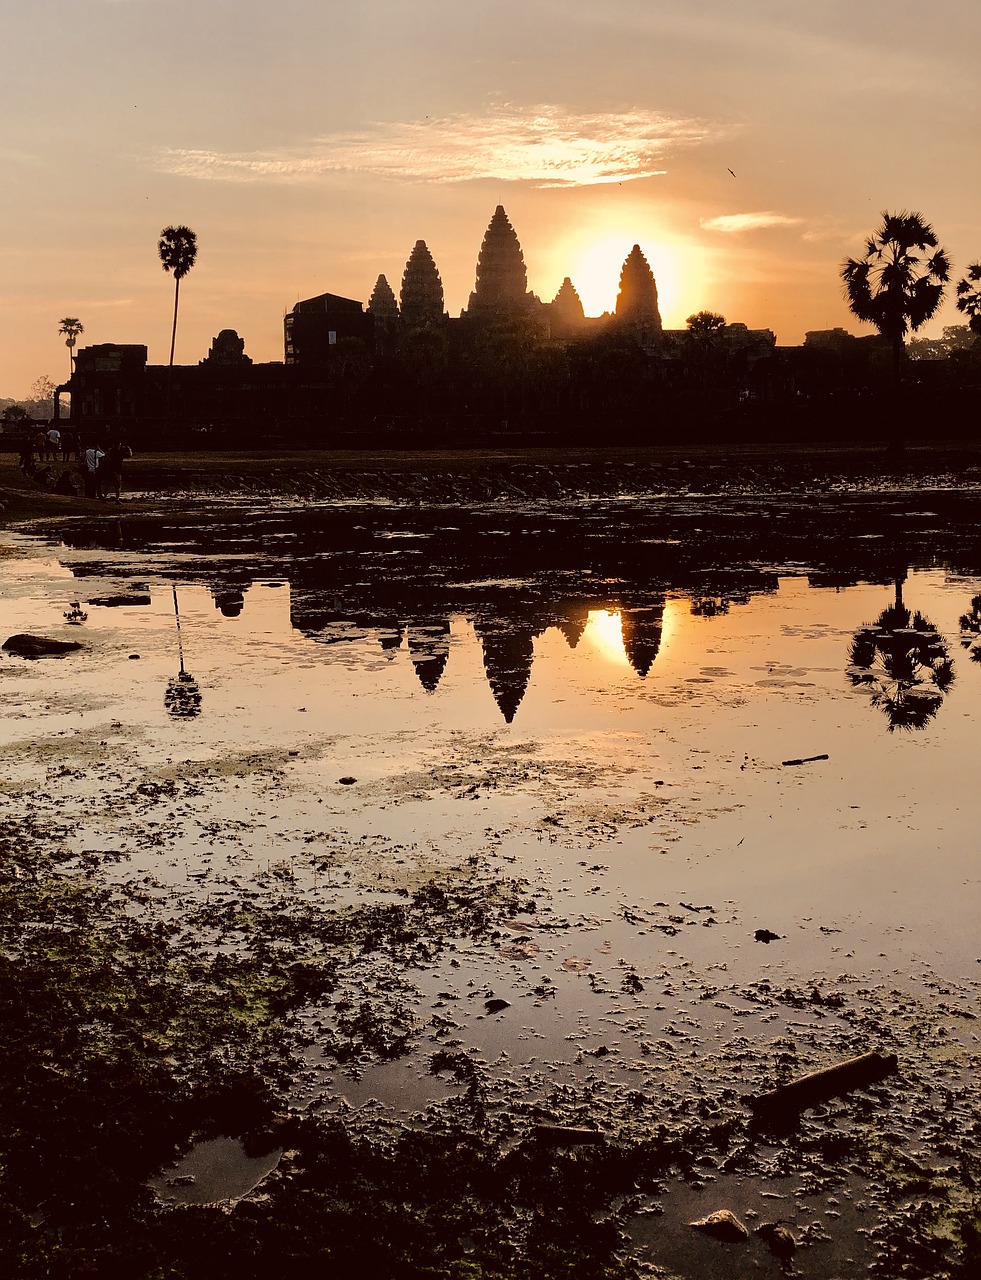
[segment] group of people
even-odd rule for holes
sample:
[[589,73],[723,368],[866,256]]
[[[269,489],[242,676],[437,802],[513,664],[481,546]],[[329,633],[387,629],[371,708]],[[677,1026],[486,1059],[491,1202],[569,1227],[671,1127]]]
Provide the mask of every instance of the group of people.
[[[63,430],[53,423],[47,428],[39,427],[33,436],[24,441],[20,454],[20,469],[41,485],[66,494],[77,494],[77,483],[80,475],[84,497],[106,501],[112,493],[120,501],[124,460],[132,456],[132,448],[117,437],[105,447],[96,435],[83,444],[76,432],[68,428]],[[75,462],[75,468],[64,469],[58,478],[47,461],[56,463],[60,456],[62,462]]]
[[125,459],[132,456],[132,448],[120,440],[110,443],[104,451],[98,441],[92,441],[83,451],[80,465],[84,484],[84,493],[87,498],[96,498],[104,501],[108,499],[110,489],[114,491],[116,502],[120,501],[123,465]]

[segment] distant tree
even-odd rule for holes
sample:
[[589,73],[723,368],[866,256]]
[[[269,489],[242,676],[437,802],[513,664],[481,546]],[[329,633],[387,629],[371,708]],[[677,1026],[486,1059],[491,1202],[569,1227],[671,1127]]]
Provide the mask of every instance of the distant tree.
[[700,336],[714,334],[726,327],[726,320],[723,315],[709,311],[701,311],[687,317],[686,324],[688,331],[694,336]]
[[978,339],[968,325],[944,326],[942,338],[913,338],[907,344],[907,352],[912,360],[943,360],[956,353],[971,350]]
[[981,335],[981,263],[974,263],[968,267],[966,276],[956,284],[956,308],[969,317],[969,326],[973,334]]
[[906,355],[904,341],[908,333],[914,332],[934,316],[942,301],[950,270],[949,259],[931,226],[918,212],[883,213],[881,224],[867,241],[863,258],[845,260],[840,271],[850,309],[859,320],[873,324],[892,346],[895,373],[897,377]]
[[173,273],[175,281],[175,301],[169,365],[173,367],[177,325],[180,281],[188,273],[195,263],[197,255],[197,244],[195,232],[185,226],[169,226],[162,231],[158,245],[158,251],[164,271]]
[[74,349],[78,338],[84,331],[84,326],[77,317],[65,317],[59,323],[58,333],[65,337],[65,343],[69,350],[69,376],[71,377],[73,370]]
[[48,375],[41,375],[34,380],[31,386],[27,402],[27,406],[33,417],[46,419],[52,416],[56,385]]
[[0,415],[0,420],[7,426],[22,426],[25,422],[33,421],[32,416],[26,408],[20,404],[14,403],[6,406]]

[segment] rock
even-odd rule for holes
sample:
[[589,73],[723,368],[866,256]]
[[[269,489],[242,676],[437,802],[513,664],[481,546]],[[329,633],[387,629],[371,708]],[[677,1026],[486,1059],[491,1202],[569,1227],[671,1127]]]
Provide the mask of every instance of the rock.
[[797,1241],[790,1229],[781,1223],[763,1223],[757,1229],[757,1233],[767,1244],[773,1254],[778,1258],[784,1261],[789,1260],[795,1252],[797,1247]]
[[352,785],[356,783],[357,779],[351,776],[345,776],[338,780],[339,784],[344,785]]
[[749,1237],[749,1231],[732,1212],[726,1209],[722,1209],[714,1212],[706,1217],[689,1223],[691,1227],[724,1242],[745,1242]]
[[756,929],[754,936],[756,941],[768,944],[772,941],[781,939],[781,935],[778,935],[767,929]]
[[501,1011],[506,1008],[510,1007],[510,1002],[504,999],[498,998],[485,1000],[485,1009],[488,1014],[493,1014]]
[[76,641],[63,641],[26,633],[22,633],[10,637],[4,642],[2,648],[9,652],[26,658],[33,659],[50,656],[60,656],[83,647],[81,643]]

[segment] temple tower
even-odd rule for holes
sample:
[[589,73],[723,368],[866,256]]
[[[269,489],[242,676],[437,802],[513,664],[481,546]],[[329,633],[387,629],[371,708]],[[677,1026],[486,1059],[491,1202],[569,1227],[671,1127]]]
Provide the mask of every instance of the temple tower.
[[420,239],[416,243],[407,262],[402,279],[400,298],[401,319],[404,327],[421,328],[440,324],[444,316],[444,299],[442,283],[435,263],[425,241]]
[[619,320],[644,326],[658,333],[663,331],[658,305],[657,289],[653,273],[639,245],[635,244],[623,265],[616,304],[616,315]]
[[469,315],[491,318],[503,318],[525,311],[531,299],[527,287],[527,274],[522,251],[516,234],[503,207],[498,205],[484,235],[477,262],[475,287],[470,297],[467,311]]
[[385,275],[381,274],[377,279],[367,306],[367,312],[379,320],[393,320],[398,318],[398,304],[393,291]]

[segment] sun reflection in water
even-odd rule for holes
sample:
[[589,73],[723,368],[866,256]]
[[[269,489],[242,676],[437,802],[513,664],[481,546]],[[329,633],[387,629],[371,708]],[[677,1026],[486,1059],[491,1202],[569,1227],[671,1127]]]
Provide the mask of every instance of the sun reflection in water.
[[620,612],[612,610],[590,610],[582,639],[592,646],[607,661],[623,666],[630,666],[624,648]]

